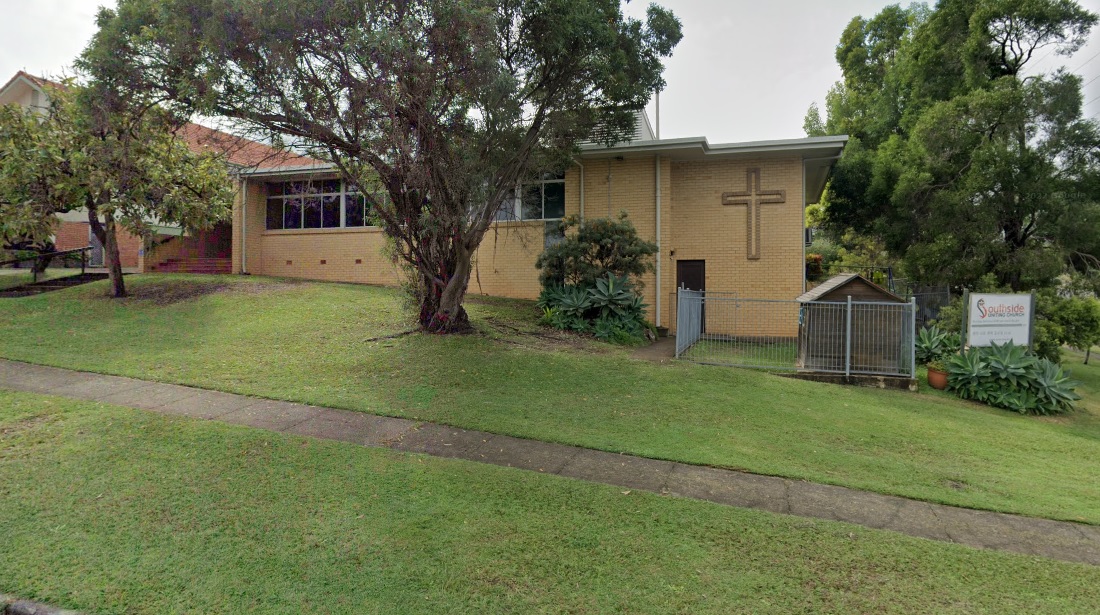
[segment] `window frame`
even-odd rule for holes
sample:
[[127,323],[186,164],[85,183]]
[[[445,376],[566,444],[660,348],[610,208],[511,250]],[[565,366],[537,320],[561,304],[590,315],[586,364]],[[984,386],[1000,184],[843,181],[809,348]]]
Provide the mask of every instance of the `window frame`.
[[[315,179],[308,179],[275,181],[266,183],[265,212],[265,231],[331,231],[345,229],[369,229],[378,227],[371,224],[367,214],[368,206],[364,199],[363,206],[363,224],[355,226],[347,226],[347,208],[352,199],[362,198],[365,193],[361,191],[359,186],[339,178]],[[339,226],[324,226],[325,218],[324,210],[327,198],[338,197]],[[305,226],[307,202],[314,198],[320,202],[319,221],[320,226]],[[298,226],[285,226],[288,202],[297,201],[298,211]],[[271,208],[276,203],[280,205],[278,218],[281,225],[275,228],[270,225],[272,221]],[[338,187],[337,191],[325,191],[326,184],[330,187],[333,181]],[[302,188],[296,191],[290,187],[296,184],[302,184]],[[313,186],[319,187],[318,191],[308,191]]]
[[[494,218],[494,222],[529,222],[562,220],[565,216],[565,173],[545,173],[541,179],[517,183],[512,192],[511,198],[505,200]],[[562,191],[562,216],[546,218],[546,188],[547,184],[560,184]],[[524,198],[527,189],[536,185],[539,187],[540,201],[540,217],[524,217]],[[547,174],[553,176],[546,179]]]

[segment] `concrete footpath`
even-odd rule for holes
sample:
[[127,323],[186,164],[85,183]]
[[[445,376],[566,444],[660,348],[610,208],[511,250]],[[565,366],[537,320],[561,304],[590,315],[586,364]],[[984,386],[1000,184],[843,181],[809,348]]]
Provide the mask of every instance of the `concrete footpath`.
[[407,420],[151,382],[0,360],[0,388],[97,401],[166,414],[218,421],[296,435],[512,467],[673,496],[692,498],[721,504],[821,519],[841,521],[923,538],[1100,566],[1100,527],[946,506],[833,486],[612,453]]

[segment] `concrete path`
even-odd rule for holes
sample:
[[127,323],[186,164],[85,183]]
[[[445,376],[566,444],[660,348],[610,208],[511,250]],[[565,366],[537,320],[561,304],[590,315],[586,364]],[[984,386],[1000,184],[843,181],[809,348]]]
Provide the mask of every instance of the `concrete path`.
[[939,541],[1100,565],[1100,527],[945,506],[845,488],[612,453],[393,418],[151,382],[0,360],[0,388],[92,400],[165,414],[215,420],[285,433],[525,469],[622,487],[792,515],[847,522]]

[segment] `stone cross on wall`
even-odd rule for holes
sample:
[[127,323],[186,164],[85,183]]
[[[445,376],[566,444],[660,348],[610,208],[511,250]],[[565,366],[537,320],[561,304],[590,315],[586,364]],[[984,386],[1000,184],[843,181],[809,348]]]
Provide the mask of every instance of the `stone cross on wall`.
[[756,260],[760,259],[761,226],[760,221],[760,206],[764,204],[781,204],[786,202],[785,190],[776,190],[762,191],[761,186],[761,170],[757,168],[751,168],[746,171],[747,178],[746,191],[726,192],[722,194],[722,204],[731,206],[742,205],[746,206],[747,218],[747,238],[746,242],[747,256],[748,260]]

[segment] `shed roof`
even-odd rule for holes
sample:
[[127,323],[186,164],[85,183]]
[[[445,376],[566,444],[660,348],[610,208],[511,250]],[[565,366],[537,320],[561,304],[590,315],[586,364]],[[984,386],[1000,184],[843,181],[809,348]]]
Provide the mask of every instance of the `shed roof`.
[[795,301],[802,302],[809,302],[822,300],[822,298],[839,289],[858,280],[875,290],[879,292],[887,298],[903,304],[906,300],[858,274],[841,274],[833,277],[823,283],[799,296]]

